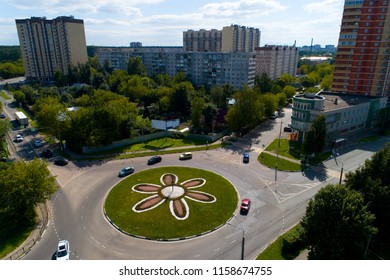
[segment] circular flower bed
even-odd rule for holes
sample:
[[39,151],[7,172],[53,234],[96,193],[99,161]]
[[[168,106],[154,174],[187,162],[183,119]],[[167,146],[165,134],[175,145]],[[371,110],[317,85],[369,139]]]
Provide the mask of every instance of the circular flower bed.
[[219,175],[205,170],[183,167],[161,167],[138,172],[123,180],[110,191],[105,202],[105,211],[110,221],[123,231],[129,234],[159,240],[182,238],[198,235],[212,230],[224,224],[233,215],[238,203],[237,192],[231,183]]

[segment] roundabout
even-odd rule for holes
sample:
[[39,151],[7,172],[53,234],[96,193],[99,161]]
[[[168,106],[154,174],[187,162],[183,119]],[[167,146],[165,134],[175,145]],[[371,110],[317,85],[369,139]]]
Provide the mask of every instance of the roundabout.
[[186,167],[168,166],[146,170],[136,173],[121,181],[110,190],[105,201],[104,208],[105,215],[112,224],[122,232],[132,236],[155,240],[169,240],[186,239],[210,232],[222,226],[230,219],[237,208],[238,202],[238,193],[234,186],[226,179],[215,173],[201,169]]

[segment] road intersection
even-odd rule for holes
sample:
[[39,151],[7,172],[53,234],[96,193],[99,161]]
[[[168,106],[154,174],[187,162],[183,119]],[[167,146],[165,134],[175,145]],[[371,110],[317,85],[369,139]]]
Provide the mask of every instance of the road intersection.
[[[74,161],[65,166],[57,166],[49,162],[49,168],[61,187],[51,200],[51,218],[46,230],[41,239],[23,259],[40,260],[53,259],[58,241],[64,239],[69,240],[71,245],[71,259],[107,260],[135,259],[205,260],[216,259],[228,260],[241,259],[241,237],[245,233],[245,259],[253,259],[269,244],[281,234],[299,222],[304,214],[308,201],[325,185],[338,183],[342,164],[345,171],[351,171],[355,169],[380,148],[387,139],[382,139],[373,143],[364,143],[348,148],[335,159],[330,159],[320,166],[308,168],[302,172],[285,172],[279,171],[277,181],[275,179],[275,171],[262,165],[255,160],[261,151],[278,136],[282,124],[287,125],[291,117],[291,109],[286,108],[280,119],[269,121],[244,137],[233,145],[218,149],[193,152],[193,158],[188,161],[179,161],[177,154],[164,155],[162,162],[156,166],[186,166],[213,171],[229,180],[236,188],[240,198],[249,197],[252,201],[252,208],[247,216],[241,216],[237,211],[230,221],[215,231],[199,237],[173,242],[159,242],[131,237],[122,233],[110,224],[104,214],[104,202],[108,193],[121,179],[117,177],[118,171],[125,166],[131,165],[135,167],[136,172],[149,168],[146,157],[116,160],[88,161]],[[252,160],[247,164],[242,163],[243,152],[249,153]],[[18,154],[20,147],[15,145]]]

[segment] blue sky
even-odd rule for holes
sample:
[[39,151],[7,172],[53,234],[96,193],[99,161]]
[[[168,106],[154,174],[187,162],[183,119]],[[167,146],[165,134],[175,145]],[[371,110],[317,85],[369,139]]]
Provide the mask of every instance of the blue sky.
[[232,24],[258,28],[261,32],[260,46],[271,44],[293,45],[295,40],[297,46],[310,45],[312,37],[314,44],[324,45],[329,44],[337,45],[338,38],[344,1],[338,0],[203,0],[67,0],[0,0],[0,45],[19,45],[15,23],[15,19],[22,19],[34,16],[45,16],[49,19],[59,16],[67,16],[72,15],[76,18],[84,20],[87,45],[104,46],[129,46],[130,42],[142,42],[144,46],[182,46],[182,32],[190,29],[221,29]]

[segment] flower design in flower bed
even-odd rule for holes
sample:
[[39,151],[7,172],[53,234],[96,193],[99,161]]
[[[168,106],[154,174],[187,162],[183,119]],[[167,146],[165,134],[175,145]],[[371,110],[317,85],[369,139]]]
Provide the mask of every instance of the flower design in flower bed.
[[186,200],[187,199],[202,203],[213,203],[216,201],[216,197],[208,193],[195,190],[194,189],[202,187],[206,182],[206,180],[202,178],[194,178],[178,184],[178,177],[172,173],[164,173],[160,179],[161,185],[142,183],[135,185],[132,188],[135,192],[149,194],[153,194],[135,204],[132,210],[138,213],[151,210],[161,205],[166,201],[169,201],[169,206],[171,214],[178,220],[184,220],[188,218],[190,210]]

